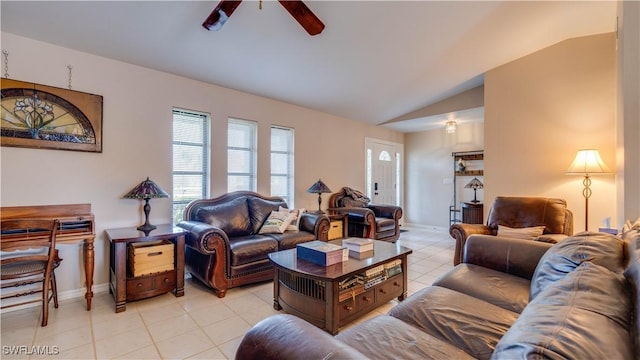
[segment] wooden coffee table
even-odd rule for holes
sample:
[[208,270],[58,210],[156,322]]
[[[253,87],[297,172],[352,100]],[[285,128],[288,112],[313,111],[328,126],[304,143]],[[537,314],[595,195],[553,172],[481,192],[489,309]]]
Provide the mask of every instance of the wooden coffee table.
[[[297,258],[295,249],[270,253],[269,258],[275,267],[274,276],[274,308],[297,316],[333,334],[337,333],[341,327],[395,298],[401,301],[407,296],[407,256],[412,253],[411,249],[392,243],[374,240],[374,252],[371,257],[360,260],[350,257],[348,261],[325,267]],[[375,285],[368,284],[366,289],[360,288],[355,292],[353,288],[341,290],[340,283],[357,275],[363,275],[369,270],[387,264],[392,264],[398,258],[401,262],[401,273],[389,277]],[[336,240],[329,243],[341,245],[342,240]]]

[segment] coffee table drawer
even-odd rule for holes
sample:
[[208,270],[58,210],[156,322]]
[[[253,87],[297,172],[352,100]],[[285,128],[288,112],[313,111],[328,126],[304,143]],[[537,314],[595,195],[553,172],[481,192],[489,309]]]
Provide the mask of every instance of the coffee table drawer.
[[375,288],[376,292],[376,302],[380,304],[388,302],[395,298],[399,297],[404,291],[403,286],[403,282],[402,275],[397,275],[393,277],[382,283]]
[[[375,293],[374,289],[370,289],[365,292],[354,297],[344,301],[339,304],[339,317],[341,321],[348,318],[353,315],[369,309],[375,307]],[[355,297],[355,305],[354,303],[354,299]]]

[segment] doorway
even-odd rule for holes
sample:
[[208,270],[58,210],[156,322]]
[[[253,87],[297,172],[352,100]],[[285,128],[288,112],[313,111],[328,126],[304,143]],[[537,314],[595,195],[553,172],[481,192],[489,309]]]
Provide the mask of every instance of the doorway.
[[372,203],[397,205],[402,207],[403,181],[403,144],[396,143],[378,139],[369,138],[365,138],[366,194],[372,201]]

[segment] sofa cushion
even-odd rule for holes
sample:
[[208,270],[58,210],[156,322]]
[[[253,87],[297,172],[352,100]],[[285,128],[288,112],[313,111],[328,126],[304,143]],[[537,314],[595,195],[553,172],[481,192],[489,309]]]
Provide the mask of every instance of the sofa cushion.
[[249,235],[245,236],[235,237],[230,239],[231,257],[231,266],[237,266],[261,260],[267,259],[267,254],[278,250],[278,244],[275,239],[266,235]]
[[286,231],[281,234],[267,234],[278,242],[278,250],[283,250],[295,248],[297,244],[303,243],[311,241],[316,240],[315,235],[311,233],[304,231]]
[[289,225],[294,219],[295,215],[286,211],[272,211],[268,217],[264,222],[259,230],[259,234],[274,234],[272,233],[282,234],[286,230]]
[[538,226],[519,228],[512,228],[507,226],[499,225],[498,226],[497,236],[500,236],[516,238],[528,240],[533,240],[542,235],[545,228],[545,226]]
[[343,331],[336,335],[337,339],[349,345],[371,359],[387,359],[391,358],[400,359],[473,359],[473,357],[449,343],[428,334],[419,329],[391,316],[383,315],[358,324]]
[[279,207],[283,207],[286,208],[287,206],[286,202],[282,201],[275,200],[268,200],[257,197],[249,197],[248,200],[249,212],[249,216],[251,224],[252,233],[257,234],[265,221],[271,213],[273,211],[278,211]]
[[396,223],[395,219],[377,217],[375,218],[376,226],[376,232],[378,233],[387,231],[391,231],[395,232],[396,227]]
[[580,233],[582,234],[572,236],[552,246],[543,256],[540,260],[532,277],[531,286],[530,300],[534,299],[543,290],[552,283],[561,279],[574,270],[584,262],[591,262],[605,267],[615,272],[622,272],[626,263],[623,249],[624,243],[621,239],[609,234],[601,233]]
[[196,212],[194,220],[206,223],[219,228],[225,232],[230,237],[241,236],[250,234],[251,230],[251,225],[249,219],[249,210],[247,206],[247,197],[240,197],[228,202],[199,208]]
[[629,359],[636,358],[630,332],[634,306],[624,277],[620,274],[590,262],[584,262],[565,277],[552,284],[530,303],[498,344],[492,358],[497,359],[535,358],[554,359]]
[[299,225],[301,217],[301,216],[306,210],[305,208],[295,209],[289,209],[285,207],[280,206],[278,210],[279,211],[287,211],[293,214],[295,218],[292,221],[288,226],[286,230],[289,231],[294,231],[299,230]]
[[567,215],[567,205],[565,200],[559,199],[540,197],[496,197],[487,219],[487,224],[493,231],[497,231],[498,225],[505,225],[514,228],[520,228],[538,226],[545,226],[544,233],[561,234],[565,233],[565,223]]
[[432,285],[443,287],[460,292],[485,301],[511,311],[519,313],[523,310],[528,303],[529,297],[530,281],[524,278],[476,265],[470,264],[460,264],[436,280]]
[[388,314],[419,328],[427,333],[450,343],[478,359],[488,359],[493,352],[497,343],[516,320],[519,314],[505,309],[465,294],[438,286],[430,286],[414,294],[390,310]]
[[633,300],[636,305],[634,320],[635,318],[635,335],[636,349],[640,349],[640,309],[637,308],[640,303],[640,229],[627,231],[621,235],[622,239],[626,239],[627,251],[629,259],[628,265],[625,270],[624,274],[630,284],[630,288],[635,289],[636,290],[630,294],[635,297]]

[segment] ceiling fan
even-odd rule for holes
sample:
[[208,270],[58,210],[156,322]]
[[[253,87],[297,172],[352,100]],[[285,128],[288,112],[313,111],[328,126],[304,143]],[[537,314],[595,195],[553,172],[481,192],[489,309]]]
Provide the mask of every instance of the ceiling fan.
[[[291,0],[287,1],[278,1],[311,36],[316,35],[322,32],[325,26],[319,18],[300,0]],[[216,31],[220,29],[236,9],[242,0],[235,1],[223,0],[217,5],[202,25],[206,29]],[[263,0],[259,0],[260,6],[261,9]]]

